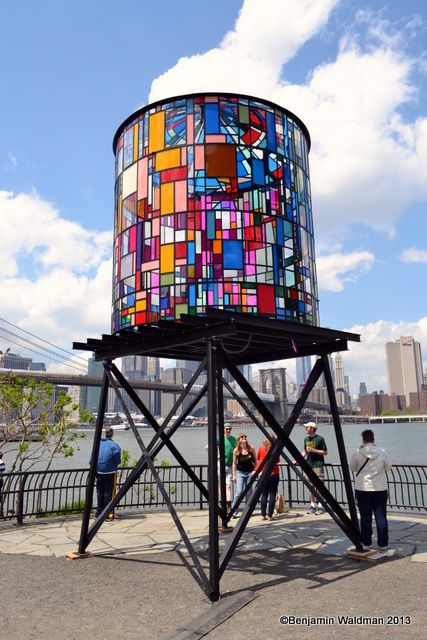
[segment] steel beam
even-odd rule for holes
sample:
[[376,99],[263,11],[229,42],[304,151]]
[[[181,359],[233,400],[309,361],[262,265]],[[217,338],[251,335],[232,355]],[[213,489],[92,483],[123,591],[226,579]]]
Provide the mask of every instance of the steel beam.
[[88,534],[89,524],[93,500],[93,493],[95,484],[96,472],[98,458],[103,426],[106,405],[107,405],[109,382],[107,372],[111,363],[104,363],[104,371],[97,417],[93,444],[90,465],[86,490],[86,497],[84,510],[82,520],[82,524],[78,552],[81,554],[85,553],[89,540]]

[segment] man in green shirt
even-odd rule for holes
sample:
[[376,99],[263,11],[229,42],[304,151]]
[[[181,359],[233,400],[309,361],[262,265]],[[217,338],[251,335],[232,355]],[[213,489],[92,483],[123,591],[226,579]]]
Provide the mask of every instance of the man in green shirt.
[[[301,453],[306,459],[309,465],[320,479],[324,482],[324,458],[327,454],[327,448],[326,443],[323,437],[317,434],[317,425],[313,422],[309,422],[304,425],[306,432],[306,436],[304,440],[304,448]],[[316,507],[316,496],[311,493],[310,495],[311,505],[309,510],[307,513],[319,515],[323,512],[323,508],[320,502],[318,502]]]
[[231,509],[233,494],[232,465],[233,461],[233,452],[237,442],[236,438],[231,434],[232,428],[230,423],[225,423],[224,428],[224,455],[225,471],[226,493],[227,508]]
[[[230,511],[233,497],[232,462],[233,464],[233,452],[237,441],[235,436],[231,435],[232,427],[230,423],[224,423],[224,458],[225,472],[226,494],[227,507]],[[219,461],[218,459],[218,477],[220,476]],[[217,439],[217,446],[219,443],[219,439]],[[208,445],[204,448],[207,449]],[[220,486],[219,488],[219,494],[220,492]]]

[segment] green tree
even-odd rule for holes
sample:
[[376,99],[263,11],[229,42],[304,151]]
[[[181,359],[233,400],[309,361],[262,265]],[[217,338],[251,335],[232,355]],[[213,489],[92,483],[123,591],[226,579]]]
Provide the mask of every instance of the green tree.
[[[78,440],[86,436],[70,430],[75,425],[72,418],[78,408],[69,395],[60,390],[55,400],[53,385],[45,381],[23,378],[12,374],[0,380],[0,446],[4,453],[8,454],[8,472],[21,472],[30,470],[38,463],[43,463],[43,470],[48,471],[56,456],[71,457],[78,446]],[[87,415],[81,417],[87,420]]]

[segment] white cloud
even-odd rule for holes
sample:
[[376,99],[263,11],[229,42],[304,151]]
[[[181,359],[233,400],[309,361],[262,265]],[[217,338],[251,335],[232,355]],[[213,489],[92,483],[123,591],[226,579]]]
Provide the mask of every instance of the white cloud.
[[279,80],[283,64],[293,57],[298,50],[306,41],[320,30],[326,22],[331,10],[340,0],[263,0],[244,0],[234,29],[227,33],[218,47],[202,54],[181,58],[176,65],[153,81],[149,97],[150,102],[184,93],[215,90],[253,94],[268,98]]
[[111,232],[88,231],[79,224],[62,219],[59,211],[35,193],[21,193],[16,195],[0,190],[0,252],[2,259],[0,266],[0,301],[1,315],[12,320],[21,327],[69,349],[73,341],[81,340],[109,330],[112,266],[111,262],[112,240]]
[[82,272],[86,272],[94,268],[111,253],[112,239],[111,231],[106,232],[88,231],[79,224],[61,218],[59,211],[50,203],[42,199],[36,192],[15,194],[7,191],[0,191],[0,219],[1,223],[0,252],[2,259],[0,263],[0,277],[15,276],[20,272],[19,261],[31,258],[31,270],[38,269],[43,270],[48,268],[63,267]]
[[319,287],[321,289],[337,292],[342,291],[346,282],[355,282],[361,275],[366,273],[372,268],[375,259],[373,253],[366,252],[354,252],[346,254],[342,253],[335,253],[325,256],[318,256],[316,262]]
[[423,249],[418,249],[413,247],[409,248],[402,252],[400,259],[404,262],[411,263],[427,263],[427,250]]
[[349,375],[353,394],[357,394],[360,382],[365,381],[368,386],[368,392],[383,390],[388,394],[388,387],[386,367],[385,344],[390,341],[394,341],[403,336],[413,336],[415,340],[420,342],[425,363],[427,355],[427,315],[414,322],[393,322],[382,320],[364,325],[355,325],[344,329],[361,335],[361,343],[349,343],[349,351],[342,353],[345,373]]
[[402,106],[418,98],[413,76],[421,61],[409,58],[405,51],[405,43],[414,37],[422,27],[420,20],[415,18],[395,27],[385,20],[381,12],[377,15],[364,11],[358,13],[358,32],[344,31],[336,58],[313,69],[309,77],[296,85],[286,81],[286,64],[309,39],[319,34],[338,2],[331,0],[271,0],[261,3],[256,0],[245,0],[234,29],[226,34],[219,46],[205,53],[180,59],[177,64],[152,82],[150,101],[182,93],[215,90],[247,93],[273,100],[298,114],[308,126],[312,138],[311,169],[314,211],[318,241],[331,241],[346,234],[351,226],[362,223],[391,236],[394,232],[394,224],[411,202],[427,199],[427,117],[420,117],[413,121],[405,120],[401,114]]

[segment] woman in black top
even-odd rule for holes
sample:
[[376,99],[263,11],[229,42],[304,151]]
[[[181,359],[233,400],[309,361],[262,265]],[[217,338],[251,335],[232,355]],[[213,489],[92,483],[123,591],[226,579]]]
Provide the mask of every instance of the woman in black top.
[[[256,459],[256,453],[254,447],[248,443],[246,435],[242,433],[238,437],[236,446],[233,452],[233,457],[232,474],[233,480],[236,484],[233,505],[234,508],[240,495],[247,485],[254,470]],[[250,497],[251,491],[245,496],[247,501]],[[233,517],[238,517],[238,512],[236,512]]]

